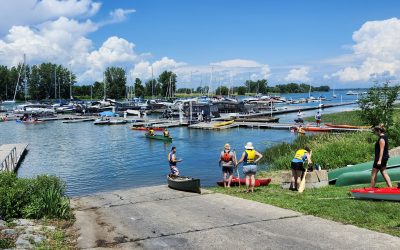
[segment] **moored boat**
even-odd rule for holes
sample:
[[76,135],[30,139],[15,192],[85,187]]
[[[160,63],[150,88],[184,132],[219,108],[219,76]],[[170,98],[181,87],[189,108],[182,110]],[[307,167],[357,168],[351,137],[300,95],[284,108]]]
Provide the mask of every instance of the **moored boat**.
[[117,125],[126,124],[127,122],[126,120],[112,119],[110,119],[109,124],[112,125]]
[[167,178],[168,185],[170,188],[182,191],[198,193],[200,194],[201,192],[201,188],[200,179],[189,177],[180,176],[168,175]]
[[316,132],[330,132],[333,130],[330,128],[314,127],[303,127],[301,128],[305,131]]
[[[271,178],[262,178],[260,179],[256,179],[255,182],[255,186],[257,187],[262,186],[266,186],[270,184],[271,180]],[[245,185],[246,183],[244,182],[246,182],[245,178],[238,178],[234,177],[231,182],[231,186],[238,186],[240,181],[240,185]],[[218,185],[222,187],[224,186],[223,181],[218,181],[217,184]]]
[[132,130],[144,131],[148,131],[149,129],[153,129],[155,131],[164,131],[164,128],[156,127],[131,127]]
[[356,189],[350,190],[351,193],[354,198],[361,199],[385,200],[396,201],[400,201],[400,188],[364,188],[360,189]]
[[[339,177],[343,174],[347,173],[365,171],[370,171],[372,167],[373,163],[373,161],[369,161],[369,162],[362,163],[354,165],[344,167],[332,170],[328,172],[328,179],[330,183],[334,184]],[[388,162],[387,165],[387,169],[395,168],[396,167],[400,167],[400,157],[390,157]]]
[[96,125],[107,125],[111,122],[110,121],[109,119],[105,119],[99,118],[100,119],[96,119],[93,124]]
[[328,127],[337,128],[354,129],[367,129],[372,127],[370,126],[356,126],[352,125],[340,124],[336,125],[336,124],[325,123],[324,125]]
[[[335,183],[336,186],[346,186],[364,184],[369,184],[371,180],[371,171],[372,165],[370,165],[370,169],[368,170],[364,171],[354,172],[345,173],[338,177],[338,178]],[[387,173],[390,177],[392,181],[400,181],[400,167],[393,167],[391,168],[387,168]],[[382,182],[386,182],[385,181],[380,173],[377,176],[377,181],[378,183]]]
[[216,127],[226,126],[234,123],[236,121],[232,120],[230,121],[222,122],[214,124],[213,126]]
[[163,136],[165,135],[153,135],[145,134],[145,137],[151,139],[159,140],[168,141],[172,141],[173,139],[174,138]]

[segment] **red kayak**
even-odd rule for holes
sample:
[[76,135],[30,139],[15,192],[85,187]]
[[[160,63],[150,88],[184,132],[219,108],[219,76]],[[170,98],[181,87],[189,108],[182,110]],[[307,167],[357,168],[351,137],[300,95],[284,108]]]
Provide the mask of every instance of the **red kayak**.
[[333,130],[330,128],[313,127],[312,127],[303,127],[301,128],[305,131],[316,132],[329,132]]
[[358,199],[366,199],[381,200],[400,201],[400,188],[363,188],[361,189],[356,189],[350,190],[352,196]]
[[147,127],[133,127],[130,129],[135,130],[144,131],[148,131],[149,129],[153,129],[155,131],[164,131],[164,128],[156,127],[151,128]]
[[362,126],[346,125],[347,124],[336,125],[328,123],[325,123],[325,126],[335,128],[353,129],[367,129],[372,127],[370,126]]
[[[260,179],[256,179],[255,181],[255,185],[256,187],[263,186],[267,186],[271,182],[271,178],[262,178]],[[235,177],[234,176],[231,182],[231,186],[238,186],[239,184],[239,179]],[[243,185],[243,187],[246,183],[246,179],[244,178],[240,178],[240,185]],[[223,181],[218,181],[217,184],[222,187],[224,186]]]

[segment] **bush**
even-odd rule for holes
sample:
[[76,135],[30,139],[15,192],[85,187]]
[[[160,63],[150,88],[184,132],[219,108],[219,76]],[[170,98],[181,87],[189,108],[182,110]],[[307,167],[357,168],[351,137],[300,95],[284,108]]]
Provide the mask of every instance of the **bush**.
[[332,169],[358,163],[372,160],[374,151],[374,143],[377,138],[371,133],[358,132],[360,133],[346,134],[326,134],[307,136],[298,136],[291,144],[287,143],[281,143],[267,149],[264,154],[265,158],[265,162],[269,164],[270,168],[275,170],[290,169],[290,163],[293,158],[295,151],[308,145],[313,150],[312,160],[314,164],[319,164],[324,169]]
[[58,178],[54,176],[39,176],[34,179],[17,178],[16,174],[8,173],[0,173],[0,218],[7,219],[24,217],[36,219],[45,218],[55,218],[66,219],[71,218],[72,214],[69,204],[69,200],[65,195],[65,184]]

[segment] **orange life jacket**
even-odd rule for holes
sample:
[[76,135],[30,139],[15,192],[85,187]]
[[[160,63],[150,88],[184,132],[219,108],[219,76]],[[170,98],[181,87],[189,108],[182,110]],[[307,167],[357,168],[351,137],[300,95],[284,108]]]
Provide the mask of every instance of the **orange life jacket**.
[[225,162],[229,162],[232,161],[232,154],[231,156],[230,151],[226,152],[224,150],[224,154],[221,156],[221,160]]

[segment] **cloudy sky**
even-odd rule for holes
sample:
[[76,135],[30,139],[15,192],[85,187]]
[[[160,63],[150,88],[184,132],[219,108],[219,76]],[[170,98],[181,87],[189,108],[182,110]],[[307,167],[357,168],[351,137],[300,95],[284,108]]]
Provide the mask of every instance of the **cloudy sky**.
[[253,0],[64,0],[2,0],[0,11],[0,64],[10,66],[18,64],[26,53],[29,64],[52,62],[62,64],[77,73],[80,84],[90,84],[102,78],[102,73],[107,66],[119,66],[125,68],[129,74],[128,79],[130,83],[136,76],[146,80],[165,70],[172,70],[178,74],[179,87],[189,87],[192,80],[193,86],[209,84],[239,84],[249,78],[253,80],[267,78],[272,85],[291,81],[330,85],[336,88],[372,85],[373,78],[398,80],[400,75],[400,1],[392,0],[271,0],[267,1]]

